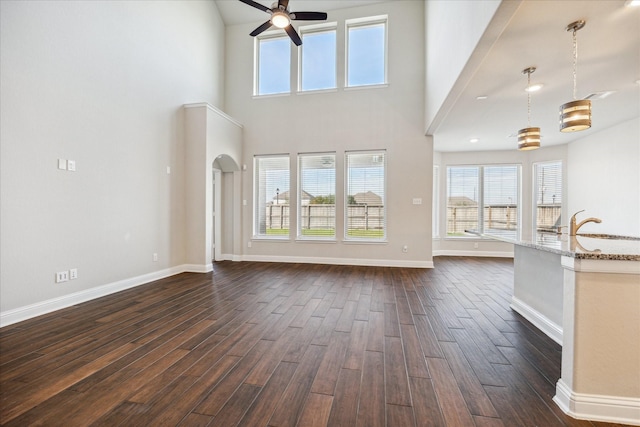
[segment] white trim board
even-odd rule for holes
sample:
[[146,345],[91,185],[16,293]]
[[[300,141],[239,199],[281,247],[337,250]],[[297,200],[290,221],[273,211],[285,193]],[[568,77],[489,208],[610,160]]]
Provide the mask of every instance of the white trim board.
[[575,418],[588,420],[640,426],[640,399],[614,396],[607,396],[576,393],[571,390],[561,378],[557,383],[556,388],[556,394],[552,400],[568,415]]
[[510,306],[512,309],[521,315],[558,344],[562,345],[563,341],[563,329],[561,325],[558,325],[542,314],[521,300],[513,296]]
[[72,306],[145,284],[171,276],[186,272],[205,273],[212,271],[212,264],[203,265],[187,264],[182,265],[169,268],[118,281],[93,288],[81,291],[55,298],[0,313],[0,327],[4,327],[16,323]]
[[440,256],[455,256],[478,257],[489,257],[510,258],[514,258],[514,251],[497,251],[461,250],[444,249],[440,250],[433,250],[433,257]]
[[276,256],[252,255],[244,255],[241,261],[268,262],[297,263],[312,264],[346,265],[359,266],[373,266],[390,267],[413,268],[434,268],[433,261],[427,261],[407,260],[409,261],[395,260],[365,259],[341,258],[315,257]]

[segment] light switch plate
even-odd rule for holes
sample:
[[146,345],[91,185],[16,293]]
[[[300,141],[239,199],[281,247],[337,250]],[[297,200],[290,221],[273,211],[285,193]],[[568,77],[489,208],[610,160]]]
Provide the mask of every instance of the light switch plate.
[[65,159],[58,159],[58,169],[63,170],[67,170],[67,160]]

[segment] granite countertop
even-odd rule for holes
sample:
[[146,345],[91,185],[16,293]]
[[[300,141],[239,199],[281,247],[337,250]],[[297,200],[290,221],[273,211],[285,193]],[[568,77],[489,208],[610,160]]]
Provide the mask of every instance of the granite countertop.
[[587,234],[574,236],[564,235],[560,235],[553,233],[537,233],[533,239],[529,240],[511,241],[513,243],[519,245],[543,250],[554,253],[579,259],[623,260],[628,261],[640,261],[640,238],[621,236]]

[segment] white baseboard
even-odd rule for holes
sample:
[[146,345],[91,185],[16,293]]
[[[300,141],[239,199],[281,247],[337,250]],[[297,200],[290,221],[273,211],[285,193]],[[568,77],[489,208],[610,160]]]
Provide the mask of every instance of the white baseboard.
[[316,257],[303,257],[281,256],[249,255],[244,255],[242,258],[243,261],[268,262],[298,263],[313,264],[349,265],[358,266],[373,266],[392,267],[415,268],[434,268],[433,261],[414,261],[367,259],[336,258]]
[[455,256],[478,257],[491,257],[510,258],[514,257],[514,251],[498,251],[462,250],[443,249],[441,250],[433,250],[433,256]]
[[563,330],[562,326],[555,323],[545,316],[521,300],[513,296],[510,306],[513,310],[517,312],[539,329],[549,337],[562,346],[563,338]]
[[6,326],[55,311],[128,289],[171,276],[185,272],[191,272],[204,273],[212,271],[212,264],[203,265],[189,264],[185,264],[126,279],[70,294],[0,313],[0,327]]
[[566,414],[578,419],[633,425],[640,426],[640,398],[634,398],[611,396],[592,395],[573,392],[561,379],[557,382],[556,389],[556,394],[553,400]]

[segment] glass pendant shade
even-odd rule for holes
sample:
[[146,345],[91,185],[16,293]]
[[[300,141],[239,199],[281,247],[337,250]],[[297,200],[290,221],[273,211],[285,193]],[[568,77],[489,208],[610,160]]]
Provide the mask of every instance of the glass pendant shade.
[[571,132],[584,130],[591,127],[591,100],[577,100],[563,104],[560,108],[560,132]]
[[540,147],[540,127],[527,127],[529,128],[520,129],[518,132],[518,149],[523,151],[536,149]]

